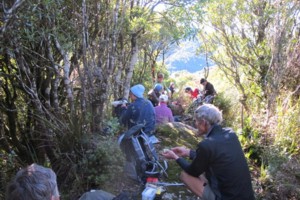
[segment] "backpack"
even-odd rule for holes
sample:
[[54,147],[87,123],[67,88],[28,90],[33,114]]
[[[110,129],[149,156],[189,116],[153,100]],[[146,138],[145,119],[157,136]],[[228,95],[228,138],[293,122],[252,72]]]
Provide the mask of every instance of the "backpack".
[[140,182],[145,183],[147,177],[159,177],[163,175],[167,176],[166,170],[167,168],[167,163],[168,162],[164,161],[164,167],[158,160],[158,156],[155,149],[153,143],[149,139],[148,135],[143,132],[144,125],[140,124],[134,126],[120,136],[118,142],[122,151],[126,157],[126,161],[124,169],[124,172],[132,179]]

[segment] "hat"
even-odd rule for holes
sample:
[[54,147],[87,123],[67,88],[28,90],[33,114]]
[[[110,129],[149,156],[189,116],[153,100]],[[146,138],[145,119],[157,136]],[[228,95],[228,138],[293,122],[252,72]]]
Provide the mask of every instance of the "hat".
[[145,90],[145,87],[143,85],[139,84],[132,86],[130,90],[134,96],[135,96],[139,98],[143,98],[143,94]]
[[201,84],[205,82],[207,80],[203,78],[201,78],[200,83]]
[[160,84],[156,84],[154,88],[154,90],[158,91],[158,92],[162,90],[163,88],[164,87]]
[[159,101],[162,102],[167,102],[168,100],[168,96],[164,94],[163,94],[159,96]]

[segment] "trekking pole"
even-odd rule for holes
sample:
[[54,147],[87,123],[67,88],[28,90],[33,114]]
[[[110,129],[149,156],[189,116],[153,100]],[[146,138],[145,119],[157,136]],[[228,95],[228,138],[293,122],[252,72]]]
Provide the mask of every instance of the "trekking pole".
[[168,176],[168,175],[166,171],[168,167],[168,165],[166,161],[164,159],[164,166],[166,167],[163,167],[158,161],[157,164],[161,169],[163,173],[167,178]]
[[157,182],[156,185],[158,186],[162,186],[166,187],[171,186],[184,186],[184,183],[178,183],[174,182],[176,183],[161,182]]

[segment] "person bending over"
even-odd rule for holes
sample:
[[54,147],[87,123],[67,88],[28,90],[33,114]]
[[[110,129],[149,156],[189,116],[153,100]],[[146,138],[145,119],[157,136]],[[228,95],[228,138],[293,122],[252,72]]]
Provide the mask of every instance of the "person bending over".
[[194,90],[190,87],[186,87],[185,89],[185,93],[189,94],[191,99],[194,100],[196,100],[197,99],[199,94],[200,94],[200,92],[198,88],[195,88]]
[[[231,199],[238,200],[255,200],[252,187],[250,174],[246,159],[237,136],[230,128],[221,128],[222,115],[218,108],[211,104],[205,104],[197,108],[194,115],[196,127],[198,130],[198,136],[204,136],[204,138],[198,145],[196,151],[184,148],[185,147],[176,147],[166,151],[162,155],[166,158],[175,160],[183,170],[180,176],[180,178],[193,193],[205,200],[227,200]],[[186,161],[183,157],[190,157],[191,162]]]

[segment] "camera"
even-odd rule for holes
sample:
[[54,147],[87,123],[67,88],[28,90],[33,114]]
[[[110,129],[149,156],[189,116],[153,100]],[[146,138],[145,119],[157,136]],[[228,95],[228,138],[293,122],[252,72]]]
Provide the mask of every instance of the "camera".
[[123,105],[124,104],[125,105],[129,102],[126,100],[116,100],[118,101],[114,101],[110,103],[115,107],[120,106],[118,105]]

